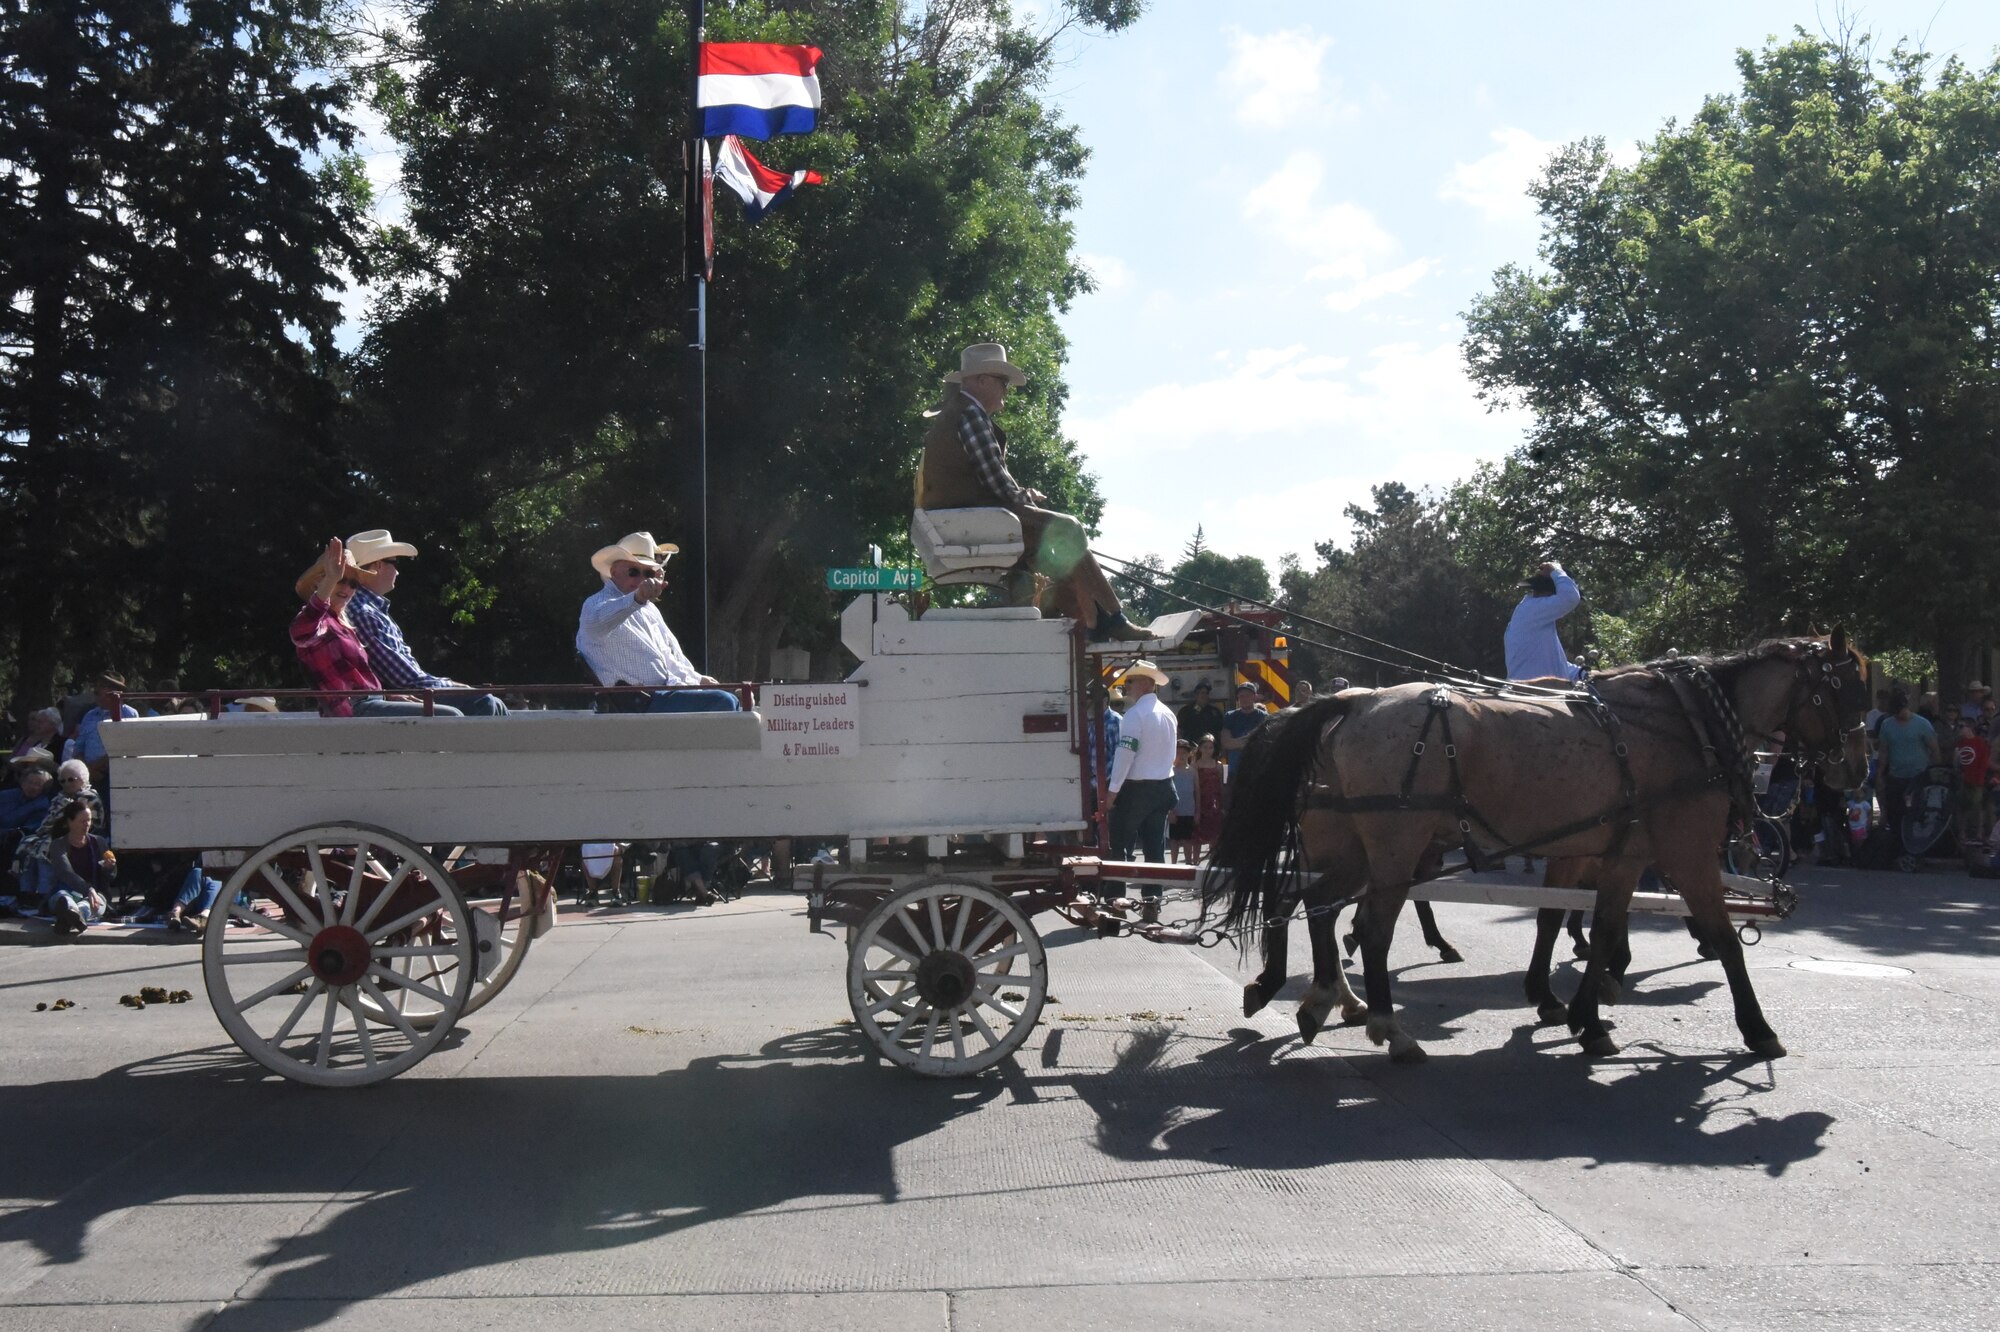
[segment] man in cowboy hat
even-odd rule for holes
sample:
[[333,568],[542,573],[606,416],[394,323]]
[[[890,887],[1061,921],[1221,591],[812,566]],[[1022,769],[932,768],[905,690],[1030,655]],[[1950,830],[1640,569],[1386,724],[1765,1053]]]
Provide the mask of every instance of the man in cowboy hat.
[[[1109,780],[1112,859],[1127,861],[1138,848],[1148,863],[1165,863],[1167,822],[1177,799],[1173,776],[1178,730],[1174,715],[1159,699],[1156,691],[1170,680],[1152,661],[1135,660],[1118,681],[1130,700],[1121,720],[1120,737]],[[1156,885],[1145,886],[1144,919],[1156,920],[1161,889]]]
[[[389,610],[388,598],[397,584],[399,560],[417,557],[415,545],[395,540],[385,528],[356,533],[346,542],[347,557],[359,570],[347,612],[375,673],[383,685],[400,690],[452,690],[443,700],[468,716],[506,716],[508,710],[499,698],[446,677],[430,674],[420,667]],[[314,576],[310,569],[301,581]]]
[[924,414],[928,422],[916,485],[916,507],[934,509],[992,506],[1008,508],[1020,518],[1026,549],[1021,573],[1040,573],[1056,581],[1054,600],[1058,610],[1084,623],[1097,641],[1144,639],[1150,635],[1125,618],[1117,595],[1089,551],[1087,535],[1075,518],[1041,507],[1046,497],[1017,483],[1006,466],[1006,438],[994,419],[1003,409],[1008,389],[1024,386],[1026,374],[1009,362],[1003,345],[983,342],[964,349],[959,370],[948,375],[939,406]]
[[675,544],[657,543],[649,532],[634,532],[594,553],[591,563],[605,583],[602,589],[582,603],[576,649],[603,685],[642,685],[659,691],[639,697],[639,706],[611,709],[659,712],[705,712],[741,710],[735,695],[718,688],[686,688],[690,686],[715,686],[720,682],[694,669],[655,603],[665,589],[664,562],[679,550]]

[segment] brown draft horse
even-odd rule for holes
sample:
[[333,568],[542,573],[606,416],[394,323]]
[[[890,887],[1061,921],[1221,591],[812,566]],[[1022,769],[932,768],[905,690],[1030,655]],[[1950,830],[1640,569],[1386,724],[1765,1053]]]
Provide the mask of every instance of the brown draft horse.
[[[1464,844],[1482,857],[1533,852],[1595,881],[1597,895],[1589,964],[1566,1019],[1594,1058],[1617,1052],[1598,1013],[1601,983],[1609,994],[1631,895],[1650,865],[1686,900],[1695,929],[1724,965],[1744,1042],[1766,1058],[1786,1053],[1760,1010],[1724,905],[1718,858],[1732,808],[1748,802],[1747,742],[1782,730],[1802,743],[1832,781],[1849,785],[1863,770],[1864,661],[1839,628],[1828,638],[1775,640],[1738,654],[1668,659],[1599,673],[1590,692],[1534,693],[1415,684],[1337,695],[1266,722],[1237,761],[1227,818],[1201,886],[1205,909],[1227,897],[1226,922],[1262,930],[1267,968],[1246,991],[1246,1011],[1260,1006],[1283,984],[1285,920],[1303,900],[1315,954],[1315,983],[1300,1005],[1301,1032],[1310,1039],[1337,1000],[1350,1021],[1362,1011],[1338,963],[1332,914],[1343,901],[1358,900],[1368,1035],[1401,1062],[1425,1057],[1393,1014],[1387,957],[1394,926],[1410,887],[1440,847]],[[1290,889],[1293,865],[1314,875],[1303,890]]]

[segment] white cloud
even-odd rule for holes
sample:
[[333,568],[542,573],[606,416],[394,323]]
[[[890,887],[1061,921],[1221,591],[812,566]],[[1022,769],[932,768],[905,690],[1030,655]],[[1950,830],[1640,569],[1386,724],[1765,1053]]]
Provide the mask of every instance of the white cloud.
[[1438,194],[1443,199],[1465,203],[1481,213],[1488,222],[1510,222],[1533,219],[1536,207],[1526,193],[1527,186],[1540,175],[1550,156],[1561,146],[1556,142],[1537,138],[1523,129],[1504,127],[1493,131],[1490,137],[1499,147],[1475,161],[1455,164]]
[[1264,34],[1251,34],[1231,29],[1231,56],[1220,77],[1224,87],[1236,98],[1235,117],[1244,126],[1262,129],[1289,129],[1323,107],[1321,64],[1332,40],[1305,29],[1293,29]]
[[1124,290],[1132,284],[1132,273],[1128,264],[1118,256],[1079,252],[1077,256],[1078,262],[1092,275],[1099,293],[1109,294]]
[[1438,262],[1430,258],[1420,258],[1393,270],[1361,278],[1351,286],[1333,291],[1325,299],[1326,306],[1337,312],[1349,312],[1370,301],[1407,290],[1432,272]]
[[[1115,554],[1172,553],[1200,521],[1217,550],[1258,555],[1275,569],[1278,557],[1291,551],[1310,561],[1314,543],[1346,536],[1342,507],[1368,501],[1369,487],[1393,479],[1415,488],[1446,485],[1519,443],[1526,418],[1514,413],[1488,413],[1477,400],[1454,341],[1385,343],[1358,360],[1318,354],[1301,345],[1251,351],[1232,358],[1208,379],[1152,385],[1101,415],[1071,417],[1068,424],[1111,501],[1103,521],[1103,548]],[[1241,484],[1218,486],[1190,513],[1187,479],[1193,460],[1205,468],[1236,468]]]

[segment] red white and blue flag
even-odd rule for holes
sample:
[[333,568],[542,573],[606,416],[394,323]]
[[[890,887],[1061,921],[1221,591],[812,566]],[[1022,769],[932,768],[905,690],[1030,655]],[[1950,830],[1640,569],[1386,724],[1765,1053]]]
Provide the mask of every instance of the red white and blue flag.
[[817,171],[801,170],[785,173],[766,166],[753,157],[735,135],[727,135],[721,141],[714,164],[714,179],[732,189],[744,201],[746,218],[754,223],[791,196],[796,188],[802,185],[823,183],[821,175]]
[[811,46],[758,43],[702,43],[700,47],[697,88],[701,138],[734,135],[765,140],[780,134],[805,134],[815,130],[822,95],[815,70],[822,51]]

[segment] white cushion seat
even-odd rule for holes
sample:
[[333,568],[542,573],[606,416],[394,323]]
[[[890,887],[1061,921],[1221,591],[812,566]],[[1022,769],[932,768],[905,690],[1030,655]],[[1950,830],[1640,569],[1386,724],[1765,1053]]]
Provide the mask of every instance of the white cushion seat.
[[1025,549],[1019,517],[1001,506],[968,508],[915,510],[911,530],[912,541],[933,583],[941,585],[974,583],[998,584],[1016,567]]

